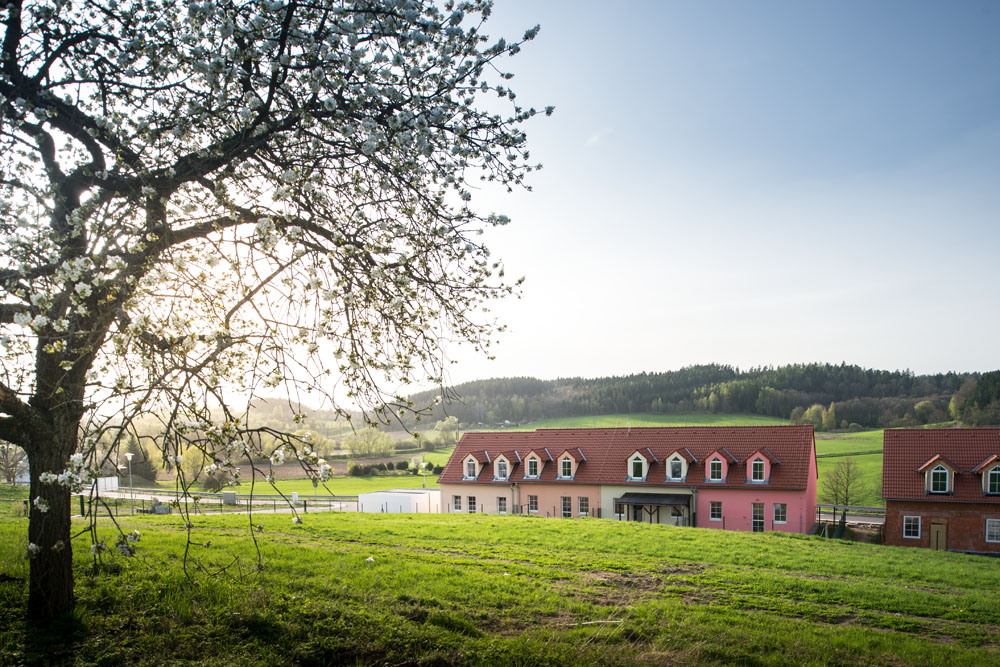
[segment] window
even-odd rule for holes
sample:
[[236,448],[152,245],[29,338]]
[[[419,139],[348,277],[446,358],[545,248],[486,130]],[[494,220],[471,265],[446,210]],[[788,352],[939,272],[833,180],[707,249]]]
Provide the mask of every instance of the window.
[[764,532],[764,503],[752,503],[752,532]]
[[616,515],[623,515],[625,512],[624,505],[621,503],[615,503],[614,511]]
[[988,475],[987,492],[991,494],[1000,494],[1000,466],[996,466],[989,471]]
[[537,477],[539,473],[538,470],[538,459],[534,458],[529,458],[527,464],[527,476],[532,477]]
[[538,495],[528,495],[528,512],[538,512]]
[[948,471],[944,466],[940,465],[931,470],[930,491],[933,493],[946,493],[948,490]]
[[468,496],[468,513],[476,513],[476,496]]
[[643,459],[637,457],[631,461],[631,477],[634,479],[639,479],[643,478]]
[[572,516],[571,497],[561,497],[562,515],[563,518],[568,518]]
[[765,478],[765,468],[763,460],[759,459],[755,459],[752,463],[752,481],[757,482],[762,482]]
[[683,475],[683,463],[679,460],[675,459],[670,461],[670,479],[681,479]]
[[497,513],[506,513],[507,509],[507,499],[504,497],[497,497]]
[[1000,519],[986,519],[986,542],[1000,542]]
[[903,538],[920,538],[921,521],[919,516],[903,516]]
[[460,511],[462,508],[462,500],[461,496],[455,495],[453,498],[453,506],[454,510]]
[[710,460],[710,480],[715,481],[722,481],[722,461],[718,458]]
[[717,521],[722,521],[722,501],[710,501],[710,520]]
[[471,460],[466,461],[466,478],[472,478],[476,477],[476,461],[469,459]]
[[787,503],[775,503],[773,507],[774,507],[773,523],[787,523]]
[[572,460],[568,457],[566,457],[561,460],[561,476],[567,478],[572,477]]
[[589,514],[589,497],[578,497],[578,511],[580,515],[585,516]]
[[497,479],[506,479],[508,476],[508,465],[506,460],[497,461],[496,470],[496,475]]

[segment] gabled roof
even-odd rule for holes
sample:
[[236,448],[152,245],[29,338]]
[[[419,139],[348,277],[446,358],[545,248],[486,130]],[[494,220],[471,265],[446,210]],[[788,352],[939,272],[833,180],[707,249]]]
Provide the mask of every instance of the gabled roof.
[[586,463],[587,459],[582,450],[578,447],[562,450],[556,459],[561,457],[565,454],[568,454],[572,457],[577,461],[582,461]]
[[485,465],[490,463],[491,459],[487,451],[483,450],[481,451],[477,451],[467,452],[461,459],[464,460],[470,456],[476,460],[479,464]]
[[945,464],[954,471],[959,472],[960,470],[956,465],[952,463],[945,457],[938,453],[936,453],[922,465],[917,468],[917,472],[924,472],[930,467],[940,463]]
[[758,450],[752,453],[747,459],[748,460],[758,454],[769,460],[770,464],[777,465],[781,463],[779,459],[766,447],[763,447]]
[[516,465],[522,461],[520,454],[517,450],[510,450],[508,451],[504,451],[497,454],[493,459],[498,459],[502,457],[506,460],[511,463],[512,466]]
[[933,461],[943,459],[961,473],[975,471],[988,459],[1000,453],[1000,428],[961,429],[885,429],[884,434],[883,461],[883,497],[894,500],[911,499],[945,502],[953,502],[959,500],[994,503],[1000,503],[1000,496],[983,496],[980,478],[976,475],[956,474],[954,495],[928,497],[925,492],[925,479],[922,470]]
[[667,456],[668,459],[674,455],[674,454],[678,454],[681,458],[685,459],[689,463],[698,463],[697,457],[686,447],[682,447],[671,452]]
[[707,454],[706,457],[710,456],[714,454],[718,454],[724,458],[732,465],[739,463],[739,460],[725,447],[720,447]]
[[1000,455],[994,454],[985,459],[972,469],[971,472],[976,474],[980,473],[985,469],[993,466],[993,464],[1000,463]]
[[[518,450],[525,458],[532,450],[543,459],[552,460],[550,452],[579,451],[580,460],[587,460],[587,465],[579,467],[573,480],[557,480],[556,466],[544,466],[538,479],[522,480],[522,473],[511,479],[519,483],[594,484],[622,484],[626,474],[627,459],[638,449],[662,461],[675,452],[685,452],[689,455],[688,487],[719,486],[702,482],[706,476],[707,456],[716,451],[734,466],[764,447],[783,463],[773,469],[768,486],[775,489],[807,489],[810,465],[814,459],[814,439],[812,425],[792,426],[669,427],[596,428],[592,429],[540,429],[535,431],[465,432],[439,479],[440,483],[501,484],[492,480],[493,474],[488,467],[477,481],[462,480],[460,467],[454,464],[471,452],[488,450],[492,452]],[[730,474],[724,486],[728,488],[760,488],[760,484],[746,484],[745,474]],[[657,474],[642,482],[629,482],[630,486],[676,486],[676,482],[668,484]]]
[[645,447],[643,448],[635,450],[628,455],[627,459],[631,459],[634,454],[638,454],[648,461],[655,463],[659,463],[659,460],[649,447]]

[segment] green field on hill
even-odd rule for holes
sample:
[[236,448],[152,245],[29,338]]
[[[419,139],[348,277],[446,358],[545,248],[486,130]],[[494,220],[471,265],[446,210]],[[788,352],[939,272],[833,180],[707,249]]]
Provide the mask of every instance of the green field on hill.
[[511,430],[534,430],[542,428],[584,428],[672,426],[709,426],[778,425],[789,424],[788,420],[759,415],[737,414],[668,414],[635,413],[631,414],[620,414],[585,416],[538,420],[519,426],[511,427]]
[[[209,577],[192,564],[193,581],[185,577],[181,565],[187,536],[181,516],[121,518],[123,530],[141,530],[138,558],[107,555],[95,574],[85,537],[76,541],[78,624],[74,633],[46,634],[22,621],[26,593],[25,520],[0,519],[0,571],[12,579],[0,585],[0,665],[25,663],[251,665],[319,664],[751,664],[980,665],[1000,662],[1000,569],[994,559],[781,534],[753,534],[587,519],[560,520],[476,515],[369,515],[327,513],[310,515],[297,527],[287,515],[263,515],[257,538],[265,564],[259,571],[244,516],[193,517],[190,551],[205,569],[231,566],[227,573]],[[102,538],[112,543],[111,525],[101,522]]]

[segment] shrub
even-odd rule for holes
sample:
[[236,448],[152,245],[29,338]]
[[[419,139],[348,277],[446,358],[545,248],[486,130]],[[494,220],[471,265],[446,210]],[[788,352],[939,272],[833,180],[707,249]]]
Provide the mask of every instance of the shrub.
[[396,470],[406,470],[408,467],[409,463],[406,459],[396,462],[395,466]]
[[863,426],[855,422],[851,422],[847,429],[851,432],[858,432],[864,430]]
[[443,471],[444,467],[440,465],[437,465],[433,466],[433,473],[437,475],[440,475]]

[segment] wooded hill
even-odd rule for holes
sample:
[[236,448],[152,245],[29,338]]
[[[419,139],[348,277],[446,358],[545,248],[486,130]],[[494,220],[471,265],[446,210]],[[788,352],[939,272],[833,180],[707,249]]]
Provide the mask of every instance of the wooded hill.
[[[454,387],[450,398],[435,408],[431,417],[422,419],[424,425],[454,414],[465,427],[491,427],[540,419],[631,412],[672,413],[710,412],[759,414],[814,423],[819,427],[846,428],[852,423],[867,427],[893,427],[962,419],[977,424],[1000,423],[1000,373],[949,373],[919,376],[909,371],[878,370],[839,364],[801,364],[743,369],[721,364],[695,365],[674,371],[592,379],[572,378],[541,380],[530,377],[504,378],[468,382]],[[427,405],[437,392],[429,391],[410,397],[418,405]]]

